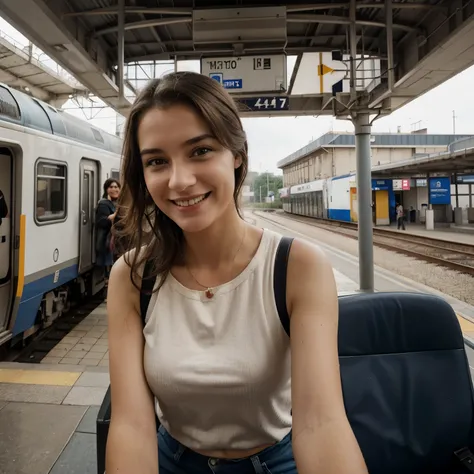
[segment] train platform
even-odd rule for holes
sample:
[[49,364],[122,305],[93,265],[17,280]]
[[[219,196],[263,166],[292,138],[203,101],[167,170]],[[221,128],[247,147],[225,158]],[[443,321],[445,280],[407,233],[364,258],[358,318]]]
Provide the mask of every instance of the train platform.
[[[0,363],[0,474],[97,474],[96,454],[95,423],[99,407],[109,384],[106,308],[104,303],[96,308],[60,341],[39,364],[26,364],[11,362]],[[446,299],[455,309],[467,343],[466,350],[474,377],[474,312],[474,307],[430,288],[402,277],[396,276],[376,266],[376,291],[418,291],[435,293]],[[324,249],[332,262],[339,295],[350,294],[358,291],[358,273],[357,258],[338,249],[318,242]],[[287,235],[313,240],[316,230],[303,223],[291,221],[278,215],[257,214],[252,219],[256,225],[266,227]]]
[[413,223],[405,223],[406,230],[404,231],[397,229],[397,225],[393,224],[390,226],[384,226],[374,227],[374,228],[396,232],[404,232],[415,235],[455,242],[466,244],[474,245],[474,225],[470,226],[463,226],[457,229],[453,226],[441,227],[435,227],[435,230],[426,230],[426,226]]

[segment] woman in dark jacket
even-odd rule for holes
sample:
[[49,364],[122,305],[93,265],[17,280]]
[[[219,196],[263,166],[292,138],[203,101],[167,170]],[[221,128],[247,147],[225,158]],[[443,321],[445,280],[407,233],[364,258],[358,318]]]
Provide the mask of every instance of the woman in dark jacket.
[[114,262],[114,257],[112,245],[112,226],[117,215],[116,206],[116,202],[119,196],[121,187],[119,182],[113,178],[109,178],[105,182],[103,187],[104,191],[103,197],[99,202],[96,211],[96,265],[104,268],[107,279],[109,274],[110,268]]

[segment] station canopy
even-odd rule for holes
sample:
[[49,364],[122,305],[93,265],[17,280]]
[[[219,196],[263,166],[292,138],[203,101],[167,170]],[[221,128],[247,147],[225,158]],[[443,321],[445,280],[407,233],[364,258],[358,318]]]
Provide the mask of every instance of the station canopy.
[[399,162],[376,166],[372,168],[372,173],[374,177],[401,177],[421,175],[425,175],[428,173],[441,173],[445,174],[464,173],[474,173],[474,138],[467,138],[453,143],[448,147],[448,151],[429,155],[420,155],[408,160]]
[[[238,54],[286,53],[293,54],[339,50],[348,50],[347,27],[350,23],[349,12],[350,1],[315,1],[304,4],[300,2],[248,1],[194,1],[180,0],[161,2],[154,0],[138,0],[125,3],[125,61],[130,62],[157,59],[199,59],[203,55],[224,56]],[[118,27],[117,22],[118,6],[116,0],[69,0],[68,4],[73,11],[62,16],[66,18],[78,17],[92,38],[98,38],[107,43],[111,57],[117,57]],[[385,5],[384,1],[370,2],[357,0],[357,24],[364,32],[358,36],[358,50],[378,57],[385,48]],[[412,2],[390,2],[393,6],[393,38],[395,43],[402,41],[407,35],[417,31],[428,14],[438,9],[439,1],[425,1]]]
[[[110,78],[119,68],[119,46],[122,42],[119,11],[124,11],[123,61],[129,64],[165,60],[201,60],[201,72],[221,81],[227,89],[253,111],[252,115],[305,115],[326,114],[346,117],[361,92],[368,98],[366,103],[370,110],[389,113],[431,88],[436,86],[472,63],[472,54],[464,53],[469,50],[457,43],[444,48],[438,47],[455,32],[464,43],[472,31],[472,8],[463,8],[463,15],[453,17],[449,1],[438,0],[398,1],[348,1],[278,2],[270,1],[174,0],[167,1],[147,0],[58,0],[62,30],[74,34],[90,58],[101,58],[99,64]],[[116,107],[111,86],[93,86],[101,77],[80,72],[75,76],[94,92],[99,89],[113,107],[124,112],[129,105]],[[59,45],[43,45],[51,51],[55,48],[58,59],[73,72],[75,66],[67,44],[62,52]],[[39,26],[23,25],[42,39]],[[437,53],[436,61],[429,55]]]

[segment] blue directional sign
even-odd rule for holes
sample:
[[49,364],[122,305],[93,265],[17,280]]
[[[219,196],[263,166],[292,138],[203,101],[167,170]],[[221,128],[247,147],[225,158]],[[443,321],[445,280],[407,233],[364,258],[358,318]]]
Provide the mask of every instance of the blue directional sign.
[[392,184],[391,180],[387,179],[372,179],[372,190],[375,191],[379,191],[390,190]]
[[243,83],[242,79],[224,79],[224,77],[223,73],[212,73],[208,75],[211,79],[215,80],[221,84],[226,89],[242,89],[243,85]]
[[446,205],[451,204],[451,181],[449,177],[438,177],[434,178],[429,178],[429,202],[432,204],[437,204]]
[[210,78],[214,80],[215,80],[221,84],[223,83],[223,74],[221,73],[212,73],[214,74],[210,74]]
[[265,97],[243,98],[239,98],[239,102],[246,106],[250,110],[254,111],[289,110],[289,98],[285,96],[275,96],[273,97]]
[[242,79],[228,79],[230,80],[225,80],[223,81],[223,85],[225,89],[242,89]]

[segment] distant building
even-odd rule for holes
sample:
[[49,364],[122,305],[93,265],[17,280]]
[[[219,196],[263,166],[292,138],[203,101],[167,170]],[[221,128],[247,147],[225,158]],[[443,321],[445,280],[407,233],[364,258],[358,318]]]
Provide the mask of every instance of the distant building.
[[[329,132],[278,162],[277,167],[283,170],[283,183],[285,187],[309,182],[314,180],[344,175],[356,172],[355,137],[353,133],[345,132]],[[391,134],[387,133],[371,133],[371,142],[372,162],[373,166],[397,162],[420,156],[441,152],[448,150],[448,145],[456,140],[470,137],[470,135],[447,135],[429,134],[424,130],[412,134],[402,133]]]

